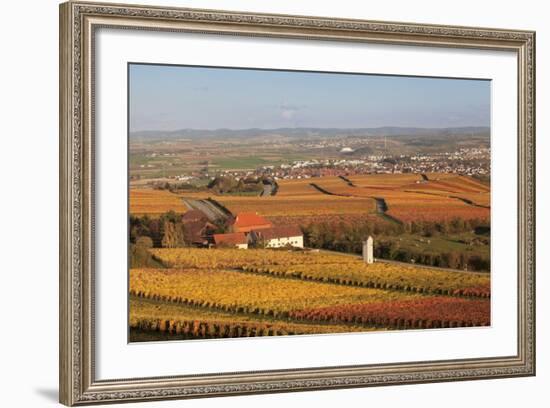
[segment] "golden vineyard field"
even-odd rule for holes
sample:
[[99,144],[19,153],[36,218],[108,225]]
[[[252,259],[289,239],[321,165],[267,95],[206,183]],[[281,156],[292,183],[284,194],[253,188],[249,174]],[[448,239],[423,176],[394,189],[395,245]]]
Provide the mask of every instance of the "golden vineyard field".
[[486,206],[490,205],[490,194],[487,187],[469,178],[460,176],[448,177],[441,181],[425,181],[417,180],[411,183],[413,177],[397,177],[397,181],[389,177],[383,178],[372,176],[362,177],[356,176],[349,178],[353,185],[346,184],[342,179],[336,177],[319,179],[314,183],[328,193],[355,198],[359,197],[384,199],[388,209],[387,213],[398,220],[406,222],[423,220],[428,221],[439,221],[447,219],[460,218],[465,220],[478,219],[488,219],[490,215],[490,209],[470,204],[463,200],[468,200],[477,205]]
[[321,193],[310,185],[310,180],[297,179],[299,180],[282,180],[278,182],[279,188],[277,195],[284,196],[299,196],[310,195],[319,196]]
[[153,336],[165,335],[171,338],[202,338],[268,336],[292,334],[327,333],[404,328],[452,327],[489,324],[490,297],[490,281],[488,275],[445,271],[426,268],[380,263],[366,265],[358,258],[333,253],[262,250],[176,248],[172,249],[150,249],[151,253],[168,268],[138,268],[130,270],[129,288],[131,297],[129,323],[133,330]]
[[455,176],[436,180],[425,183],[401,187],[401,189],[407,192],[417,192],[449,197],[458,197],[470,201],[476,205],[490,207],[490,187],[471,178],[460,176]]
[[422,181],[422,177],[418,174],[376,174],[372,175],[357,175],[349,176],[348,179],[355,185],[360,187],[377,188],[398,188],[402,186],[415,183],[418,181]]
[[198,248],[155,248],[150,250],[154,255],[171,268],[186,268],[209,269],[239,268],[245,265],[253,265],[257,266],[264,265],[301,265],[347,263],[351,258],[344,255],[318,252],[300,252],[278,251],[267,249],[241,250],[237,249],[225,248],[200,249]]
[[170,211],[174,211],[178,213],[183,213],[187,211],[187,208],[180,197],[168,191],[163,190],[145,189],[130,189],[129,194],[130,214],[137,215],[159,215]]
[[182,297],[182,303],[209,307],[221,310],[260,314],[274,316],[287,314],[291,311],[324,306],[332,306],[353,303],[363,303],[398,300],[416,297],[417,295],[374,289],[343,286],[246,274],[227,270],[195,269],[131,269],[130,274],[130,294],[147,297],[156,295],[167,298],[169,302]]
[[489,297],[490,291],[490,281],[486,275],[455,272],[451,273],[433,269],[408,267],[400,265],[380,263],[369,265],[359,264],[350,262],[349,264],[299,265],[289,267],[278,265],[266,268],[249,266],[244,270],[279,276],[296,277],[307,280],[312,280],[356,286],[372,287],[413,292],[453,295],[461,295]]
[[375,202],[371,198],[330,196],[317,192],[319,193],[292,196],[283,194],[267,197],[242,197],[220,196],[215,198],[233,213],[237,214],[243,212],[256,212],[261,215],[267,217],[280,216],[303,216],[326,215],[341,215],[352,214],[367,215],[375,212]]
[[295,252],[264,250],[212,249],[177,248],[176,249],[151,249],[152,253],[165,264],[173,268],[220,269],[242,269],[253,272],[314,280],[359,286],[386,287],[391,289],[429,293],[466,294],[484,296],[488,296],[490,292],[490,278],[487,273],[449,272],[435,269],[378,262],[367,266],[361,259],[353,257],[322,252]]

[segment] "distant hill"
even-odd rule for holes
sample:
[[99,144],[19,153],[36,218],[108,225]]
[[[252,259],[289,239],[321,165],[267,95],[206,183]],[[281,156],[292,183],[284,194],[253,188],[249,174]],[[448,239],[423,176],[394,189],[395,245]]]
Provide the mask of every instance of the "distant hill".
[[158,140],[206,138],[210,139],[227,138],[253,138],[275,136],[297,139],[337,136],[361,136],[365,137],[372,136],[420,136],[427,137],[432,136],[436,137],[460,135],[467,136],[471,134],[489,136],[490,127],[458,127],[436,128],[397,127],[385,126],[387,127],[363,128],[288,128],[266,129],[255,128],[247,129],[218,129],[212,130],[190,129],[183,129],[171,131],[154,130],[131,132],[130,137],[134,140]]

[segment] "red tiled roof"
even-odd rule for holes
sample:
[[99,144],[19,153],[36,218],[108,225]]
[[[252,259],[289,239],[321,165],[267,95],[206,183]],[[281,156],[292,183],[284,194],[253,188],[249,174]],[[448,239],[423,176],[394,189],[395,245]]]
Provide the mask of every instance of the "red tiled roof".
[[247,243],[247,239],[244,233],[240,232],[235,233],[217,234],[213,235],[215,244],[228,244],[232,245],[245,244]]
[[304,236],[301,230],[296,224],[291,226],[287,226],[275,227],[266,229],[258,230],[259,231],[253,230],[252,232],[258,235],[263,239],[268,239],[266,240],[288,237]]
[[232,225],[235,231],[244,232],[250,231],[251,229],[264,228],[268,228],[272,226],[271,222],[267,220],[261,216],[255,213],[239,213],[235,218],[232,223]]

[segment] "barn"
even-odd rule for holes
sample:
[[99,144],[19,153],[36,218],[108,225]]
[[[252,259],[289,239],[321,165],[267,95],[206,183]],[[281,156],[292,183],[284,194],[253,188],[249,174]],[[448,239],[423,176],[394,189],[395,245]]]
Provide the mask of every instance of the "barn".
[[184,214],[181,221],[184,227],[184,238],[186,243],[196,246],[207,246],[209,243],[211,234],[215,231],[217,227],[211,223],[209,221],[205,214],[198,210],[191,210]]

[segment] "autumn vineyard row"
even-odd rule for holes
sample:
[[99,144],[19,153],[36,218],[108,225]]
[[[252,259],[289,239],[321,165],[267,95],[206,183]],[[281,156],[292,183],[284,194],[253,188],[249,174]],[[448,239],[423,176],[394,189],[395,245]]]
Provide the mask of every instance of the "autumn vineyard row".
[[482,300],[469,300],[438,297],[393,302],[389,304],[380,302],[367,304],[345,305],[291,312],[289,317],[298,320],[305,320],[317,322],[333,322],[361,324],[400,328],[434,328],[455,327],[490,326],[490,302]]
[[327,332],[327,326],[311,325],[296,325],[276,324],[271,325],[248,323],[223,323],[194,320],[181,321],[177,320],[153,319],[134,319],[130,321],[130,328],[150,332],[158,332],[180,336],[189,339],[235,338],[241,337],[285,336],[289,335],[310,334]]
[[228,270],[200,270],[188,269],[184,270],[142,269],[131,269],[130,274],[130,293],[147,298],[154,296],[160,297],[161,300],[176,301],[188,304],[216,308],[222,310],[268,315],[284,315],[293,310],[353,303],[367,303],[381,301],[388,302],[419,297],[419,294],[337,285],[329,285],[321,283],[246,274]]
[[296,281],[259,276],[249,276],[230,271],[175,271],[131,270],[130,293],[134,298],[151,300],[163,304],[171,304],[234,315],[236,320],[240,316],[255,316],[262,319],[272,319],[286,322],[298,322],[358,325],[368,327],[397,328],[397,329],[484,326],[490,324],[490,301],[486,299],[472,299],[444,296],[425,296],[417,294],[393,293],[382,289],[348,288],[303,281]]
[[[207,308],[142,298],[130,296],[130,324],[134,329],[153,332],[170,327],[174,327],[175,322],[201,322],[209,325],[250,327],[262,328],[273,331],[275,335],[284,335],[288,333],[300,334],[353,332],[373,330],[376,328],[349,324],[340,324],[314,323],[305,321],[299,322],[293,322],[288,319],[277,319],[270,316],[263,316],[251,314],[238,314],[225,311]],[[167,322],[165,326],[160,326],[160,321]],[[227,329],[222,332],[227,333]],[[156,326],[153,322],[157,322]]]
[[179,249],[152,249],[153,254],[162,262],[173,268],[222,269],[231,269],[271,276],[303,279],[309,281],[321,282],[361,287],[430,294],[490,298],[490,276],[485,274],[450,272],[427,268],[381,263],[366,265],[360,259],[327,253],[301,253],[265,250],[243,251],[235,249],[222,249],[208,250],[206,257],[204,250],[189,248]]
[[425,294],[431,294],[449,296],[458,296],[469,297],[490,298],[490,290],[489,285],[484,285],[460,288],[446,287],[435,282],[433,287],[427,286],[415,286],[415,284],[402,279],[400,283],[384,280],[384,277],[368,275],[357,278],[334,277],[326,274],[326,270],[319,271],[314,268],[309,267],[303,271],[292,269],[291,270],[271,268],[260,268],[243,266],[242,270],[248,272],[259,274],[283,277],[289,277],[308,281],[312,281],[343,285],[369,288],[410,292]]
[[[151,295],[150,299],[162,302],[180,303],[189,306],[220,310],[225,312],[262,315],[278,319],[284,323],[268,325],[261,323],[246,322],[237,324],[238,327],[270,328],[274,332],[293,334],[327,332],[327,327],[289,328],[288,323],[306,322],[315,324],[324,323],[402,329],[448,328],[461,327],[486,326],[490,325],[490,302],[483,300],[473,300],[439,297],[429,297],[420,299],[389,302],[378,302],[367,304],[356,304],[325,307],[278,313],[257,308],[237,307],[232,307],[201,301],[196,301],[185,298],[174,298],[166,296]],[[175,320],[171,319],[131,318],[131,327],[142,330],[181,333],[175,331]],[[218,327],[235,327],[234,323],[223,322],[203,323]],[[332,331],[345,331],[340,328],[334,327]],[[141,293],[132,293],[133,296],[145,296]],[[184,334],[188,334],[190,329],[185,329]],[[263,335],[283,335],[281,334],[259,334]],[[215,333],[220,334],[219,329],[215,329]],[[223,333],[230,333],[226,329]],[[195,319],[191,322],[199,322]]]

